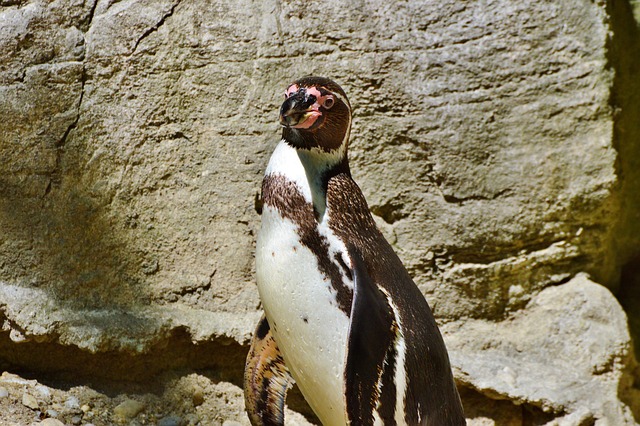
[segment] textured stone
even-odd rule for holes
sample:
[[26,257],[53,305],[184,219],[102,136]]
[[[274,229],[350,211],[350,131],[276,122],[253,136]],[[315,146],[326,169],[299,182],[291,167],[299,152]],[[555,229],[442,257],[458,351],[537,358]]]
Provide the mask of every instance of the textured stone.
[[46,386],[42,385],[38,385],[37,387],[36,385],[36,390],[39,395],[43,400],[47,401],[50,399],[51,395],[51,390]]
[[64,403],[64,407],[68,410],[76,410],[81,407],[78,398],[74,396],[70,396]]
[[22,397],[22,404],[27,407],[33,410],[37,410],[39,408],[39,404],[37,400],[33,395],[26,393],[24,393]]
[[47,418],[39,423],[39,425],[44,426],[64,426],[64,423],[57,419],[49,418]]
[[[639,93],[640,43],[634,14],[639,2],[478,2],[340,2],[264,1],[194,2],[186,0],[54,0],[0,1],[0,291],[0,348],[21,368],[53,367],[47,360],[95,353],[94,366],[111,357],[155,356],[160,368],[184,367],[185,344],[245,345],[261,312],[253,275],[253,253],[261,175],[279,135],[276,113],[285,84],[307,73],[329,75],[344,86],[354,108],[351,154],[352,170],[381,226],[445,325],[458,380],[478,391],[467,398],[501,398],[525,405],[540,425],[547,411],[565,425],[595,421],[626,422],[630,417],[613,389],[617,386],[634,396],[631,353],[624,355],[629,339],[622,310],[600,286],[575,276],[583,272],[620,294],[622,304],[634,313],[638,286],[630,266],[640,251]],[[520,417],[502,405],[503,417],[478,409],[473,421],[508,425]],[[553,305],[553,293],[575,300],[594,299],[580,304]],[[591,305],[607,310],[609,321],[585,312]],[[31,348],[29,357],[16,358],[11,345]],[[564,319],[562,325],[547,321],[549,312]],[[590,389],[603,396],[575,399]],[[558,344],[556,332],[563,335],[571,348]],[[540,380],[551,380],[549,388],[535,387]],[[210,366],[229,365],[212,356]],[[564,374],[572,359],[574,376]],[[492,339],[495,330],[505,341]]]
[[133,418],[143,411],[145,407],[143,403],[132,399],[128,399],[117,405],[114,409],[114,416],[121,420],[129,420]]
[[[261,173],[279,133],[274,115],[283,85],[308,71],[332,76],[346,87],[355,109],[352,154],[355,175],[368,197],[373,211],[387,222],[395,244],[426,293],[432,293],[437,314],[447,318],[494,315],[509,307],[508,295],[490,278],[499,274],[501,283],[519,278],[523,269],[534,271],[521,285],[527,294],[585,268],[611,282],[615,262],[607,248],[616,181],[611,112],[608,103],[612,75],[605,65],[605,10],[597,4],[568,5],[495,3],[492,7],[413,2],[390,8],[383,1],[345,7],[342,3],[311,4],[264,2],[258,14],[242,3],[203,6],[188,2],[150,1],[75,3],[62,0],[51,5],[36,2],[4,11],[15,28],[32,27],[34,42],[21,49],[6,47],[7,66],[3,76],[13,100],[4,104],[6,117],[19,115],[28,128],[5,125],[3,137],[21,149],[9,148],[1,174],[5,187],[0,217],[10,236],[0,252],[7,261],[0,276],[6,283],[55,295],[59,322],[41,316],[18,323],[31,334],[60,335],[61,340],[97,351],[119,345],[85,343],[112,339],[107,323],[95,322],[92,334],[68,330],[78,309],[154,318],[132,328],[141,347],[148,347],[171,322],[148,312],[157,306],[215,315],[236,315],[234,320],[217,321],[216,334],[244,338],[223,324],[238,324],[259,305],[252,275],[253,236],[259,221],[254,209]],[[463,266],[478,284],[474,287],[447,278],[453,266]],[[321,12],[327,17],[321,33],[310,17]],[[477,309],[477,300],[487,294],[491,300],[485,309]],[[20,104],[36,108],[25,121]],[[535,254],[547,248],[556,252],[550,259]],[[46,304],[46,298],[35,298],[33,304]]]
[[173,415],[171,416],[164,417],[158,421],[157,425],[160,426],[179,426],[183,423],[182,418],[178,416]]
[[533,298],[525,310],[499,323],[477,320],[468,322],[449,334],[447,341],[451,358],[460,380],[481,392],[496,398],[510,400],[517,404],[529,404],[545,411],[570,416],[565,424],[581,424],[585,421],[607,420],[612,424],[633,424],[633,417],[628,407],[617,400],[631,390],[625,378],[626,369],[634,366],[631,342],[624,313],[610,291],[581,274],[565,284],[546,288]]

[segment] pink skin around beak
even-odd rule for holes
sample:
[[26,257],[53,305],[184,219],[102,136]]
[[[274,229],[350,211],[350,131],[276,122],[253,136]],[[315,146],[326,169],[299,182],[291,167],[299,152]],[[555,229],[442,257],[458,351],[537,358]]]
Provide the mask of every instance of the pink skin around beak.
[[[320,107],[325,104],[326,100],[333,97],[329,95],[322,96],[319,90],[313,86],[306,89],[307,94],[315,96],[316,102],[309,106],[301,117],[298,123],[289,126],[296,129],[308,129],[314,125],[317,120],[322,114],[320,111]],[[285,96],[289,97],[300,89],[295,83],[287,89]]]

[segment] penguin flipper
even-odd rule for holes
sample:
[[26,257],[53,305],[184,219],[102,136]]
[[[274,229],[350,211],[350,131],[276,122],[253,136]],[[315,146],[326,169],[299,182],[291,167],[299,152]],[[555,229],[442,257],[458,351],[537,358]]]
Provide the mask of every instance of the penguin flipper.
[[263,315],[256,328],[245,364],[244,383],[245,405],[252,426],[279,426],[284,425],[284,408],[287,391],[292,383],[292,379],[272,334],[267,318]]
[[385,294],[376,284],[369,275],[363,258],[359,251],[350,246],[348,252],[352,262],[352,272],[354,284],[354,293],[351,311],[345,373],[345,390],[347,414],[350,424],[365,425],[372,425],[374,420],[373,414],[377,407],[381,392],[379,386],[385,367],[385,360],[388,354],[392,353],[392,346],[396,338],[397,326],[393,310]]

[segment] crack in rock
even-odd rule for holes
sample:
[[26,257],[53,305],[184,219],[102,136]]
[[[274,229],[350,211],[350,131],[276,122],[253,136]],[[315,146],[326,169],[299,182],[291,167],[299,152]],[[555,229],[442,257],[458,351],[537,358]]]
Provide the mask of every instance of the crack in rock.
[[443,194],[444,200],[448,203],[458,204],[462,204],[467,201],[475,201],[486,200],[484,201],[494,200],[502,196],[511,192],[511,189],[507,188],[501,190],[489,197],[481,195],[472,195],[465,197],[457,197],[453,195]]
[[[45,196],[50,193],[52,186],[52,181],[55,180],[55,175],[60,173],[61,158],[63,154],[63,149],[71,132],[76,128],[80,120],[82,104],[84,98],[86,82],[87,81],[86,54],[83,53],[82,58],[82,69],[80,81],[81,85],[80,89],[80,93],[76,108],[77,111],[75,119],[69,125],[60,139],[55,143],[55,147],[57,148],[55,169],[51,180],[47,186],[45,192]],[[86,52],[87,41],[86,34],[91,27],[97,6],[98,2],[99,1],[95,0],[91,6],[89,12],[79,25],[83,33],[83,43],[85,51]]]
[[[89,30],[91,27],[95,13],[98,4],[98,0],[95,0],[91,6],[88,14],[86,18],[82,20],[80,24],[80,28],[82,32],[86,34]],[[86,44],[86,38],[85,40],[85,46]]]
[[140,43],[146,38],[150,35],[155,32],[165,23],[168,18],[172,16],[175,10],[180,3],[180,1],[175,2],[169,10],[165,15],[164,14],[158,23],[146,30],[136,42],[134,46],[131,54],[133,55],[136,51]]

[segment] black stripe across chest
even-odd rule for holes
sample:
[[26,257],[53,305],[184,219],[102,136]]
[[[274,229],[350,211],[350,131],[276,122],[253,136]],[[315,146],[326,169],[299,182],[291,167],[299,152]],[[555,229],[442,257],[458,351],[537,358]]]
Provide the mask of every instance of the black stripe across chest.
[[350,276],[351,272],[338,252],[332,255],[328,238],[320,232],[313,205],[306,200],[299,187],[293,182],[281,174],[270,174],[264,177],[262,188],[262,195],[264,204],[278,211],[282,217],[291,221],[296,225],[296,231],[301,244],[312,252],[316,258],[319,270],[330,282],[332,287],[335,292],[336,302],[340,310],[349,316],[353,297],[353,291],[345,282],[345,278]]

